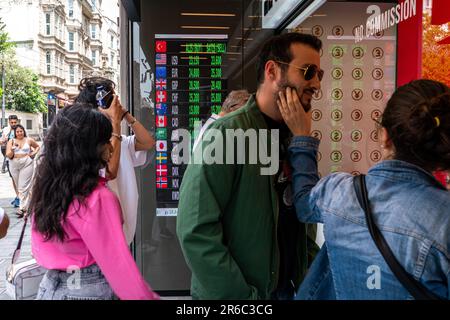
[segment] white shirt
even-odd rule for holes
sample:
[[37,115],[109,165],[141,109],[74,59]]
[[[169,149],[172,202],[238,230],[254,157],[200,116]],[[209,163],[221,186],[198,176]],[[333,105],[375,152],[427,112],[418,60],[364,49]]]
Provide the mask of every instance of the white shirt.
[[139,195],[135,172],[135,168],[144,165],[147,160],[147,155],[148,151],[135,151],[135,135],[129,136],[122,135],[121,150],[119,165],[117,176],[114,180],[108,181],[108,185],[113,192],[118,196],[121,206],[124,220],[123,229],[127,243],[129,244],[133,241],[135,233],[137,220],[137,212]]
[[211,124],[215,122],[216,120],[220,118],[220,116],[216,114],[212,114],[205,123],[202,127],[194,143],[192,151],[193,150],[194,150],[201,140],[205,132]]

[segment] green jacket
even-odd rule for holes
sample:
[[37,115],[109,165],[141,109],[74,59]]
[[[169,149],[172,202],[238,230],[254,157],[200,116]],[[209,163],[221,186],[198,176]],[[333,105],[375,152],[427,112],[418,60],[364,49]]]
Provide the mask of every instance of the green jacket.
[[[191,291],[193,299],[270,299],[270,294],[277,286],[279,263],[279,253],[277,239],[278,200],[274,185],[274,176],[260,174],[261,164],[249,164],[247,160],[244,164],[189,164],[183,178],[180,193],[177,222],[177,232],[186,261],[192,272]],[[253,96],[244,107],[219,119],[210,128],[221,130],[225,137],[225,129],[267,129],[267,124]],[[294,239],[298,244],[298,259],[300,268],[295,285],[298,287],[307,270],[308,262],[306,225],[302,225],[301,232],[298,239]],[[210,144],[207,131],[202,143],[203,151]],[[311,248],[316,252],[317,248],[312,244]],[[202,152],[199,147],[194,152]],[[245,149],[248,155],[248,144]]]

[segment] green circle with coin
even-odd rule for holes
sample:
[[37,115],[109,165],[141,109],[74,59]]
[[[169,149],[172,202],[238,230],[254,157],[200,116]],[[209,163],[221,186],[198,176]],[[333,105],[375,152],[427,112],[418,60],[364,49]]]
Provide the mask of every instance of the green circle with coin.
[[330,135],[331,139],[333,142],[337,142],[341,141],[342,137],[342,132],[338,130],[333,130]]
[[333,162],[340,162],[342,159],[342,153],[339,151],[333,151],[332,153],[331,151],[330,157]]
[[341,68],[337,67],[332,70],[331,74],[334,80],[340,80],[343,76],[343,70]]

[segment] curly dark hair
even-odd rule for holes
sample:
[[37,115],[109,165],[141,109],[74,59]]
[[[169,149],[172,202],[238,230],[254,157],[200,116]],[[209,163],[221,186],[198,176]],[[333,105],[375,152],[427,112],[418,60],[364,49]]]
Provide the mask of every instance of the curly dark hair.
[[56,236],[60,241],[64,241],[66,235],[62,226],[66,218],[69,207],[76,199],[81,206],[86,198],[98,184],[100,169],[106,166],[106,162],[102,157],[105,145],[109,142],[112,132],[112,127],[110,122],[104,115],[94,108],[88,108],[84,105],[76,103],[58,113],[44,141],[43,151],[38,160],[38,165],[32,192],[30,207],[30,211],[33,215],[36,229],[48,240]]
[[382,117],[381,125],[386,129],[395,149],[395,159],[406,161],[421,167],[427,171],[444,170],[450,169],[450,88],[444,84],[437,81],[423,79],[413,81],[397,89],[388,102]]
[[79,84],[78,88],[80,92],[78,96],[74,100],[75,103],[80,103],[89,104],[93,107],[97,107],[96,94],[97,96],[97,89],[100,85],[107,91],[112,91],[104,98],[108,100],[113,100],[113,91],[116,86],[114,82],[106,78],[100,77],[88,77],[82,79]]

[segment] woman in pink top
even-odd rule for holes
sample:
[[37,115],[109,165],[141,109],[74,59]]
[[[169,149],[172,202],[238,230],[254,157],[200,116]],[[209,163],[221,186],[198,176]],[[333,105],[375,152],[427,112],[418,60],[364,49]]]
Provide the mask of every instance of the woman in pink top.
[[32,241],[32,249],[34,257],[40,265],[49,270],[41,282],[37,298],[42,300],[81,299],[158,299],[158,295],[153,292],[141,275],[131,255],[122,230],[121,209],[117,198],[106,186],[106,180],[99,177],[98,171],[106,166],[112,151],[110,140],[112,136],[112,127],[110,122],[100,111],[76,104],[58,113],[44,142],[43,152],[39,160],[30,207],[33,216]]

